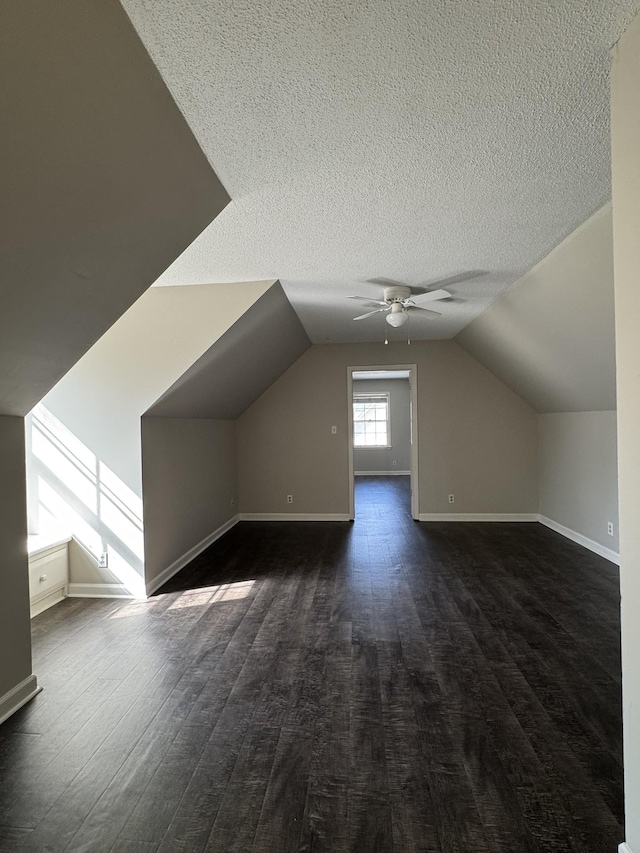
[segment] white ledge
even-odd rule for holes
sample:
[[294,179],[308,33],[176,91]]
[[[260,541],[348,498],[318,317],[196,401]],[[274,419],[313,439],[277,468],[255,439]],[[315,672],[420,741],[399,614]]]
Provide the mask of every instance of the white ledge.
[[69,543],[72,538],[71,534],[67,531],[61,530],[51,530],[39,534],[29,535],[27,542],[28,556],[32,557],[36,556],[46,551],[60,546]]

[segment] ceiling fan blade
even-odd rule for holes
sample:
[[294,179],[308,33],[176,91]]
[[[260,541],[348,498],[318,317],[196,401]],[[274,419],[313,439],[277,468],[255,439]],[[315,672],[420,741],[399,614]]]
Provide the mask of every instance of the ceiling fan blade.
[[374,278],[367,280],[367,284],[368,283],[379,285],[386,287],[404,287],[409,286],[404,282],[398,281],[386,278]]
[[413,295],[410,298],[411,302],[418,306],[425,303],[449,298],[452,296],[448,291],[440,289],[440,290],[431,291],[423,294]]
[[420,307],[420,306],[415,305],[413,306],[408,306],[411,311],[418,311],[422,312],[427,313],[434,316],[442,316],[440,312],[433,311],[433,310]]
[[353,320],[359,320],[364,319],[378,313],[384,312],[390,310],[390,306],[385,306],[385,308],[380,308],[364,314],[353,318]]
[[483,276],[488,273],[484,270],[470,270],[465,272],[444,278],[428,282],[422,283],[414,287],[415,292],[419,292],[424,293],[435,287],[441,288],[475,279]]
[[382,300],[377,300],[370,297],[354,296],[348,296],[347,298],[366,302],[372,305],[382,305],[387,306],[386,302]]

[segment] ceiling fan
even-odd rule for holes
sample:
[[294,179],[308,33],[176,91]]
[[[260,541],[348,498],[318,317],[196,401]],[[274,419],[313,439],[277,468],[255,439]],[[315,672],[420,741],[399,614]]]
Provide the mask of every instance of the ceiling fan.
[[434,290],[424,293],[416,294],[412,292],[410,287],[405,285],[393,285],[384,288],[383,300],[376,300],[368,297],[352,296],[346,298],[364,301],[370,305],[383,306],[353,318],[355,320],[362,320],[379,313],[386,313],[386,322],[390,325],[397,328],[407,322],[410,312],[419,312],[432,318],[441,316],[440,312],[424,307],[423,305],[451,298],[452,294],[443,289]]

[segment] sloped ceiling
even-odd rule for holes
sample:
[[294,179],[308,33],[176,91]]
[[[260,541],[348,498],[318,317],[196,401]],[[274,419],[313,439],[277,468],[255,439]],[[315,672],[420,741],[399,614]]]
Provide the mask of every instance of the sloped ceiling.
[[[160,280],[175,285],[278,277],[313,342],[382,340],[383,318],[353,323],[354,305],[346,295],[380,296],[382,286],[367,281],[381,277],[417,285],[471,271],[484,274],[450,286],[456,299],[442,304],[442,318],[412,321],[412,338],[451,338],[610,198],[608,52],[640,7],[640,0],[503,0],[396,0],[325,0],[229,2],[216,0],[122,0],[186,118],[234,201]],[[391,334],[401,340],[404,329]]]
[[146,413],[146,416],[188,418],[234,419],[240,416],[311,344],[299,320],[289,303],[279,283],[276,283],[263,295],[191,366]]
[[598,411],[616,409],[616,382],[612,226],[611,206],[607,205],[592,217],[460,334],[455,340],[539,412]]
[[95,457],[135,491],[140,489],[140,419],[144,412],[220,338],[273,285],[273,281],[228,284],[212,284],[200,287],[148,289],[73,367],[43,400],[43,404]]
[[229,197],[217,178],[117,0],[51,2],[46,0],[3,3],[0,31],[0,110],[5,128],[0,136],[0,203],[3,222],[0,231],[0,414],[25,415],[228,203]]

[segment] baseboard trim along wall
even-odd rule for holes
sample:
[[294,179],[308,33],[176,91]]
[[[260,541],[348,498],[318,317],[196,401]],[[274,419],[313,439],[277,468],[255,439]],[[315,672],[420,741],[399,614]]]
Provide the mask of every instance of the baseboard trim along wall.
[[36,676],[32,674],[9,691],[0,698],[0,724],[2,723],[29,701],[43,690],[38,686]]
[[523,513],[519,514],[453,513],[421,513],[418,517],[418,521],[439,522],[538,522],[567,538],[617,565],[620,565],[620,558],[618,553],[601,545],[595,541],[562,525],[543,515]]
[[241,516],[237,514],[207,536],[186,552],[162,571],[153,579],[146,584],[146,595],[150,596],[165,583],[208,547],[230,530],[241,520]]
[[388,471],[378,471],[374,472],[364,471],[354,471],[354,476],[408,476],[412,473],[409,471],[400,471],[395,469]]
[[538,514],[534,513],[420,513],[418,517],[418,521],[475,522],[537,522],[539,518]]
[[630,847],[625,843],[621,843],[618,848],[618,853],[632,853],[632,851]]
[[68,597],[91,598],[115,598],[138,599],[141,597],[134,594],[128,587],[121,583],[70,583]]
[[63,584],[58,588],[52,591],[43,594],[30,600],[30,617],[33,618],[61,601],[67,596],[67,585]]
[[620,558],[618,553],[583,535],[572,530],[545,516],[541,515],[539,517],[540,523],[558,533],[617,565],[620,565]]
[[240,521],[306,521],[319,522],[352,521],[348,513],[315,513],[311,514],[305,513],[240,513]]

